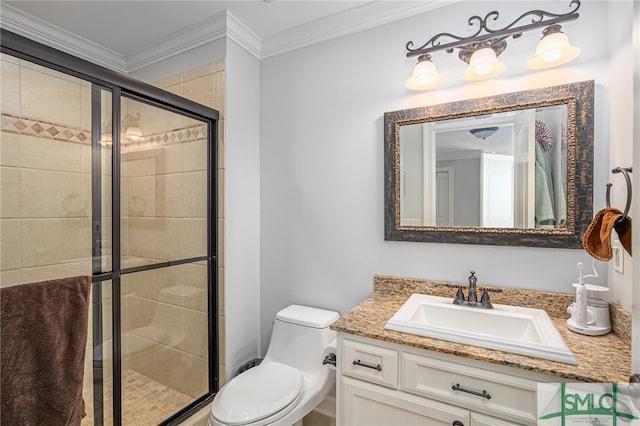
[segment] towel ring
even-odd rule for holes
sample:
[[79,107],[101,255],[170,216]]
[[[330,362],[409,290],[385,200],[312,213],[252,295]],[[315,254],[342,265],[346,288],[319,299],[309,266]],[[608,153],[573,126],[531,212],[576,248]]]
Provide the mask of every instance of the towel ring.
[[[631,206],[632,192],[632,186],[631,179],[629,175],[632,171],[632,167],[625,168],[617,167],[611,170],[615,174],[619,173],[623,173],[626,181],[627,189],[627,199],[624,211],[622,217],[617,220],[617,224],[618,223],[622,222],[627,216]],[[611,207],[610,202],[610,192],[612,184],[609,183],[605,186],[607,187],[606,194],[606,203],[607,207]]]

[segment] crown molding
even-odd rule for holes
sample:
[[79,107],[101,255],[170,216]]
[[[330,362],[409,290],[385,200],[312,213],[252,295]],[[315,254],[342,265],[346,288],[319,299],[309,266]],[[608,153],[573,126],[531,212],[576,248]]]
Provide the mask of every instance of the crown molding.
[[126,57],[127,71],[132,72],[206,44],[226,37],[226,12],[221,12],[162,38],[147,46],[136,53],[131,54]]
[[260,39],[255,34],[228,11],[224,11],[171,34],[146,47],[137,53],[126,56],[127,72],[132,72],[214,41],[226,38],[230,38],[239,44],[249,52],[259,58],[260,46]]
[[261,52],[262,40],[252,31],[232,14],[227,11],[227,25],[226,29],[227,37],[234,41],[254,56],[259,59],[261,58]]
[[0,27],[35,41],[118,72],[127,73],[125,57],[116,52],[47,22],[4,3],[0,3]]
[[264,39],[262,43],[261,58],[265,58],[335,38],[355,33],[419,14],[454,3],[461,0],[427,0],[421,2],[408,5],[404,2],[380,1],[364,4],[341,13],[328,16],[284,31]]
[[460,0],[428,0],[421,2],[413,2],[407,6],[407,2],[379,1],[364,4],[349,10],[297,26],[261,40],[257,35],[228,11],[222,12],[169,35],[133,54],[125,56],[6,4],[0,2],[0,25],[6,29],[36,41],[113,70],[123,73],[129,73],[206,44],[226,37],[237,43],[256,58],[261,59],[276,55],[338,37],[351,34],[451,4]]

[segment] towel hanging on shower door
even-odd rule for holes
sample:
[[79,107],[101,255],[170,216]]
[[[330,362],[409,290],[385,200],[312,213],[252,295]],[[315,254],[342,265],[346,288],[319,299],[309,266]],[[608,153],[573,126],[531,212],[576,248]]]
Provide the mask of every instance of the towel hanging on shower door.
[[82,394],[85,354],[88,326],[88,312],[91,277],[83,276],[13,286],[0,289],[0,340],[2,344],[0,359],[0,425],[79,425],[84,414],[84,405]]

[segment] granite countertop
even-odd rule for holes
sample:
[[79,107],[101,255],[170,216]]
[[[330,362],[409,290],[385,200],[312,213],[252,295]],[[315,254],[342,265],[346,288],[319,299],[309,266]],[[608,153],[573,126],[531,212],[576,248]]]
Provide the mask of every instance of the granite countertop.
[[[387,330],[383,327],[413,292],[453,298],[456,290],[446,286],[453,284],[445,282],[383,276],[375,275],[374,280],[374,291],[372,295],[336,321],[330,328],[336,331],[414,347],[556,376],[575,381],[628,383],[631,372],[631,313],[611,303],[612,332],[602,336],[587,336],[569,331],[566,326],[567,306],[573,301],[573,295],[517,289],[503,289],[502,293],[490,294],[493,304],[504,304],[544,309],[549,315],[579,364],[573,365],[436,339]],[[478,288],[485,287],[479,282]]]

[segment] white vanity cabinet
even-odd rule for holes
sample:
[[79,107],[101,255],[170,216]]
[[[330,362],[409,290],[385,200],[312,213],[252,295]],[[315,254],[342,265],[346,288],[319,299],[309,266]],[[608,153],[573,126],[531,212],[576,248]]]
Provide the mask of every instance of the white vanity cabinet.
[[337,426],[403,426],[412,425],[495,426],[536,425],[536,388],[538,382],[560,382],[560,378],[425,350],[408,346],[384,342],[344,333],[338,333],[337,399]]

